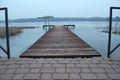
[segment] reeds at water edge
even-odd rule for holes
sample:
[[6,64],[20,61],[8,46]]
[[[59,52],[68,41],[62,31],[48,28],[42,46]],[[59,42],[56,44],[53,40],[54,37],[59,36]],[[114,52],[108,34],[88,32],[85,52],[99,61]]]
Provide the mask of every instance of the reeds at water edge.
[[[22,32],[22,31],[23,30],[18,27],[10,27],[9,30],[9,36],[13,36],[18,34]],[[5,38],[6,36],[6,31],[5,27],[0,27],[0,38]]]
[[[23,32],[23,29],[28,29],[39,28],[37,27],[32,26],[28,27],[22,27],[18,26],[20,27],[14,26],[13,27],[9,27],[9,36],[14,36],[19,34]],[[0,38],[5,38],[6,36],[6,31],[5,27],[0,27]]]
[[[110,31],[114,34],[116,34],[120,35],[120,26],[113,26],[112,29],[112,31]],[[109,26],[105,26],[107,27],[97,27],[97,29],[98,29],[102,32],[108,33],[109,31]]]

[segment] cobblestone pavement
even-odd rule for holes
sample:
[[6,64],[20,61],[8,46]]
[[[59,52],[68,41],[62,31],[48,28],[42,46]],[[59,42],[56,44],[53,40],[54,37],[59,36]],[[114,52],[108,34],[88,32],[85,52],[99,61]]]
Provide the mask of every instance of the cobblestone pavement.
[[4,58],[0,58],[0,80],[120,80],[120,59],[112,59],[94,58],[83,58],[85,59],[77,58],[58,58],[52,59],[54,58],[49,58],[43,59],[45,58],[36,59],[18,58],[13,58],[9,60]]

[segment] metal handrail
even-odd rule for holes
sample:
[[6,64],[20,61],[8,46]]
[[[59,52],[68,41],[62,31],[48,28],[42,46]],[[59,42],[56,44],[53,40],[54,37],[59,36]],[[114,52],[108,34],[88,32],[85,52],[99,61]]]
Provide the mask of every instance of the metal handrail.
[[120,47],[120,44],[118,44],[115,48],[114,47],[112,51],[110,51],[110,55],[111,54],[119,47]]
[[120,48],[120,44],[118,44],[115,48],[114,47],[112,51],[111,48],[111,36],[112,24],[112,13],[113,9],[120,9],[120,7],[110,7],[110,15],[109,24],[109,28],[108,41],[108,52],[107,57],[110,58],[110,56],[119,46]]
[[7,50],[5,50],[1,45],[0,47],[7,55],[8,59],[10,59],[10,52],[9,39],[9,34],[8,21],[8,10],[5,6],[5,8],[0,8],[0,10],[4,10],[5,12],[5,20],[6,32],[6,40]]

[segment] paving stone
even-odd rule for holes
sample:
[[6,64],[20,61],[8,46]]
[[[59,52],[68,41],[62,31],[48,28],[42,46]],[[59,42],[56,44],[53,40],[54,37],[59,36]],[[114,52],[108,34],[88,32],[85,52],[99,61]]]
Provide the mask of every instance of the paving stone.
[[48,58],[45,60],[52,61],[53,61],[53,58]]
[[102,68],[90,68],[93,73],[106,73],[106,71]]
[[12,62],[7,61],[2,63],[4,64],[3,65],[15,64],[13,63],[15,62],[10,63]]
[[17,69],[15,73],[29,73],[30,69],[26,68],[22,69]]
[[38,61],[36,62],[38,63],[49,63],[49,60],[40,60]]
[[54,69],[55,68],[60,67],[65,67],[65,64],[53,64]]
[[[32,59],[28,58],[24,58],[20,59],[22,58],[17,58],[18,62],[20,60],[28,60],[26,61],[33,59],[31,58]],[[16,59],[16,58],[15,57],[15,59]]]
[[116,69],[114,70],[118,73],[120,73],[120,69]]
[[99,64],[100,62],[99,61],[94,59],[95,60],[91,60],[92,63],[95,64]]
[[113,62],[112,60],[113,64],[120,64],[120,60],[113,60]]
[[68,76],[69,75],[64,73],[60,74],[61,73],[57,74],[59,73],[54,73],[53,75],[53,79],[60,80],[64,79],[62,80],[67,79],[69,79]]
[[52,64],[44,64],[43,67],[48,68],[52,67]]
[[31,66],[28,67],[33,68],[41,68],[43,64],[33,64],[35,63],[29,65]]
[[36,79],[40,79],[40,74],[25,74],[24,79],[28,79],[31,80]]
[[70,64],[66,64],[67,69],[68,68],[74,67],[76,66],[72,63]]
[[89,67],[98,67],[98,65],[96,64],[88,64]]
[[80,63],[80,61],[77,61],[71,60],[71,63]]
[[36,69],[35,67],[35,69],[31,69],[30,72],[31,73],[39,73],[40,71],[40,69]]
[[89,67],[88,64],[76,64],[75,63],[76,67]]
[[0,65],[4,65],[4,62],[0,62]]
[[5,73],[14,73],[16,70],[17,69],[7,69]]
[[113,67],[108,64],[98,64],[99,67],[110,68],[111,68]]
[[105,74],[96,74],[98,78],[98,79],[103,80],[104,78],[104,80],[108,79],[108,76]]
[[13,79],[11,78],[15,75],[11,74],[1,74],[0,76],[0,80],[8,80]]
[[49,62],[52,63],[57,64],[59,62],[54,60],[53,62],[53,60],[51,61]]
[[85,79],[89,80],[89,79],[93,80],[94,79],[98,79],[96,75],[91,73],[91,74],[86,73],[84,74],[79,74],[81,75],[81,79]]
[[43,73],[41,76],[41,79],[52,79],[52,74],[46,73],[47,74]]
[[8,61],[3,63],[6,65],[9,65],[7,64],[11,65],[15,64],[15,61]]
[[29,64],[24,64],[20,65],[20,68],[28,68],[29,66]]
[[104,64],[110,64],[108,65],[113,64],[112,61],[106,60],[101,61],[106,63]]
[[80,74],[70,74],[70,79],[80,79]]
[[7,70],[4,69],[0,69],[0,74],[2,74]]
[[80,73],[81,72],[79,68],[66,68],[66,72],[71,73]]
[[116,71],[112,68],[105,68],[106,72],[109,73],[116,73]]
[[15,74],[15,77],[14,75],[13,79],[18,80],[22,80],[24,76],[24,74]]
[[53,68],[42,68],[41,71],[43,73],[54,73],[55,71],[55,69]]
[[112,64],[111,66],[116,69],[118,69],[116,68],[120,69],[120,66],[116,64]]
[[34,64],[38,62],[35,60],[30,59],[28,62],[29,65],[29,63]]
[[7,68],[14,68],[12,69],[16,68],[19,68],[20,65],[16,65],[14,64],[12,65],[8,65]]
[[65,73],[65,68],[56,68],[56,73]]
[[30,59],[26,58],[21,58],[23,59],[19,58],[16,58],[16,62],[19,61],[28,61]]
[[68,60],[63,61],[65,60],[60,60],[62,61],[58,61],[58,63],[70,63],[70,61]]
[[82,73],[92,73],[90,69],[91,68],[81,68]]
[[0,65],[0,69],[3,69],[7,67],[7,65]]
[[102,63],[103,64],[107,64],[108,62],[104,60],[99,60],[100,64]]
[[118,79],[119,80],[120,78],[120,74],[108,74],[108,77],[111,79]]
[[80,63],[87,64],[87,63],[90,64],[92,62],[89,60],[84,60],[80,61]]
[[[19,59],[14,59],[6,60],[2,62],[0,62],[0,80],[21,80],[25,79],[30,80],[30,79],[35,80],[82,80],[102,80],[120,80],[120,60],[114,61],[111,59],[96,59],[92,58],[90,59],[72,58],[64,59],[62,58],[57,60],[52,58],[51,60],[47,59],[41,59],[43,58],[37,59],[26,59],[17,58]],[[26,62],[21,62],[24,61]],[[67,62],[62,62],[65,61]],[[47,63],[48,62],[50,63]]]
[[20,60],[22,61],[17,61],[16,64],[27,64],[29,62],[25,60]]

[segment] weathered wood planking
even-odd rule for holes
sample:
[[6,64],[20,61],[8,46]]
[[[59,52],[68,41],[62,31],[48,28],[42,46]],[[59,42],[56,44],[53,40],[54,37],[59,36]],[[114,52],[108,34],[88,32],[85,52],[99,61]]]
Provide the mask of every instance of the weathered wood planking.
[[26,51],[22,54],[19,56],[22,58],[28,57],[29,58],[41,58],[39,57],[48,58],[62,58],[77,57],[100,57],[101,55],[94,49],[85,42],[72,32],[68,29],[63,26],[56,26],[51,29],[45,34],[36,42]]

